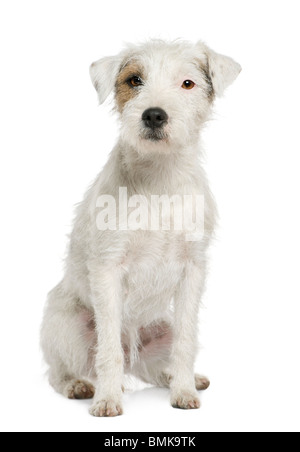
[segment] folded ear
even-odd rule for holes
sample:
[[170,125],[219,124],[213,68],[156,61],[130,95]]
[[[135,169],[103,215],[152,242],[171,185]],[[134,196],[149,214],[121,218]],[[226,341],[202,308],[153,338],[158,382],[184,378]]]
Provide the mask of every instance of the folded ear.
[[207,57],[208,67],[208,73],[211,79],[215,94],[218,96],[222,96],[225,90],[238,76],[242,69],[239,63],[238,63],[229,57],[215,52],[211,49],[202,43],[199,43],[204,51]]
[[90,67],[90,74],[92,82],[98,94],[99,102],[101,105],[113,90],[115,85],[118,74],[122,64],[123,59],[119,56],[112,56],[103,58],[93,63]]

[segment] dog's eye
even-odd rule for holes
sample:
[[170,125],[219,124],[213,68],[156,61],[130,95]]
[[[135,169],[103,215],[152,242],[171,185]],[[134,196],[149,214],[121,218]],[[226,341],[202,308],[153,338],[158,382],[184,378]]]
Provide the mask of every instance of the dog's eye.
[[131,86],[135,87],[143,85],[143,83],[140,77],[138,76],[135,76],[131,77],[128,81],[128,82]]
[[189,80],[185,80],[182,85],[182,88],[189,90],[193,88],[194,88],[195,84],[193,81]]

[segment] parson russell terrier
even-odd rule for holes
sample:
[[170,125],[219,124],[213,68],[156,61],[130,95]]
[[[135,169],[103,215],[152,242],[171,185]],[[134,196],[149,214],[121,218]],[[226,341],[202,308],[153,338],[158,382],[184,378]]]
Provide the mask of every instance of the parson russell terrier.
[[[49,370],[49,380],[55,390],[71,399],[94,398],[90,411],[93,416],[116,416],[122,414],[122,393],[124,373],[130,373],[151,384],[170,388],[172,406],[185,409],[199,408],[200,404],[197,391],[209,387],[209,379],[193,373],[197,350],[198,310],[206,279],[207,249],[213,233],[216,219],[216,209],[201,162],[200,131],[210,115],[215,97],[222,95],[226,87],[234,81],[241,69],[240,65],[229,57],[215,53],[202,42],[194,44],[182,41],[167,42],[159,40],[152,40],[140,45],[130,45],[118,55],[101,59],[91,65],[90,74],[101,105],[113,90],[121,124],[120,136],[104,168],[87,193],[78,208],[74,228],[71,236],[64,278],[49,294],[41,332],[41,343]],[[188,225],[182,215],[192,215],[193,220]],[[185,199],[189,199],[188,207],[181,208]],[[129,199],[125,205],[121,197]]]

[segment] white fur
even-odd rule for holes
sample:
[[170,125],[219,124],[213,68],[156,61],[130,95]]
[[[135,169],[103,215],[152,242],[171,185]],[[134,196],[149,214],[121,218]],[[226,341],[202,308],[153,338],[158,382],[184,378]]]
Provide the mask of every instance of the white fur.
[[[241,66],[231,58],[227,56],[219,54],[208,48],[207,47],[208,62],[209,66],[209,70],[213,83],[215,92],[217,96],[222,96],[225,90],[230,84],[234,82],[241,70]],[[202,47],[202,43],[200,43],[200,47]]]
[[[198,308],[204,288],[206,271],[206,252],[215,226],[216,210],[200,160],[199,131],[211,112],[212,99],[207,94],[208,87],[201,67],[208,67],[215,94],[220,95],[239,73],[241,67],[231,59],[217,54],[202,43],[192,44],[179,41],[169,43],[155,40],[138,46],[129,46],[117,56],[102,59],[91,66],[91,76],[101,104],[114,88],[118,74],[127,63],[133,60],[142,65],[145,76],[144,86],[138,89],[137,95],[126,104],[120,115],[121,125],[120,137],[104,169],[88,191],[78,210],[71,238],[64,279],[49,295],[42,328],[41,342],[46,360],[50,368],[50,382],[56,390],[70,397],[87,397],[88,382],[84,378],[95,381],[96,391],[91,413],[96,416],[113,416],[122,413],[122,384],[124,371],[140,377],[145,381],[162,386],[171,386],[171,405],[183,408],[198,408],[199,404],[196,388],[201,388],[204,380],[197,376],[195,387],[194,364],[197,348],[197,322]],[[118,199],[119,187],[127,187],[128,195],[141,194],[147,197],[164,194],[205,195],[205,236],[200,242],[186,242],[183,233],[168,231],[99,231],[96,226],[97,199],[100,194],[109,194]],[[150,107],[162,107],[168,114],[169,120],[165,128],[167,139],[155,142],[143,139],[142,112]],[[185,90],[180,86],[185,79],[192,79],[197,84],[191,91]]]

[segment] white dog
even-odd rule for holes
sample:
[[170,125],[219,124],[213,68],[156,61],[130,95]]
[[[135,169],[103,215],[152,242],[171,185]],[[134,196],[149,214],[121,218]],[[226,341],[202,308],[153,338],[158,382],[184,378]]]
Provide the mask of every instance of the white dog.
[[[131,373],[148,383],[171,388],[171,406],[185,409],[200,408],[197,390],[208,388],[209,380],[193,373],[197,349],[197,316],[206,276],[206,252],[215,226],[216,210],[200,160],[199,132],[209,116],[214,98],[223,94],[224,89],[234,81],[242,68],[230,58],[216,53],[200,41],[195,45],[183,41],[168,42],[154,40],[138,46],[129,46],[117,56],[104,58],[92,64],[90,73],[101,104],[113,90],[121,122],[120,137],[106,165],[79,206],[71,238],[64,279],[50,292],[42,327],[41,343],[49,368],[49,380],[55,390],[70,398],[94,398],[90,413],[95,416],[115,416],[122,413],[122,390],[124,373]],[[159,227],[153,230],[143,217],[139,228],[124,224],[132,214],[137,221],[142,212],[129,203],[127,212],[120,211],[120,187],[126,188],[126,195],[134,199],[150,200],[151,196],[192,196],[194,206],[197,195],[204,197],[205,207],[201,218],[197,217],[196,222],[205,224],[201,238],[188,239],[188,229],[166,228],[165,218],[159,219]],[[106,228],[100,227],[104,205],[100,200],[101,195],[107,195],[109,200],[115,200],[104,213],[111,221]],[[177,221],[175,204],[170,203],[169,216],[171,226]]]

